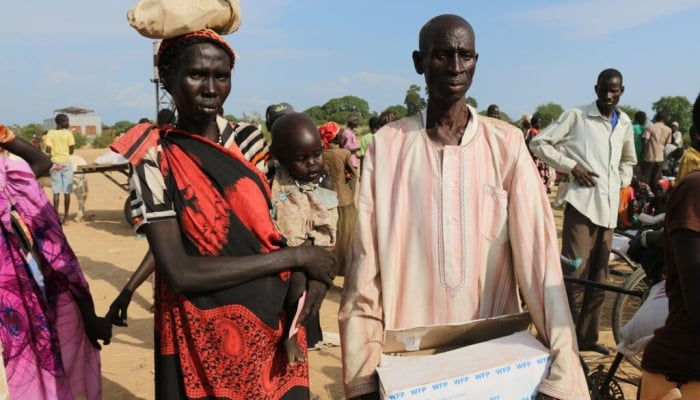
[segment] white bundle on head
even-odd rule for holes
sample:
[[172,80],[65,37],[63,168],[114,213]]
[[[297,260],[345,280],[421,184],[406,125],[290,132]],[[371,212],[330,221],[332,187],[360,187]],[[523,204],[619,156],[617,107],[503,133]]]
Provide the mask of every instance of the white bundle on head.
[[167,39],[203,29],[210,29],[221,35],[229,34],[237,31],[241,23],[241,13],[239,0],[140,0],[132,9],[127,12],[127,19],[130,25],[143,36],[154,39]]

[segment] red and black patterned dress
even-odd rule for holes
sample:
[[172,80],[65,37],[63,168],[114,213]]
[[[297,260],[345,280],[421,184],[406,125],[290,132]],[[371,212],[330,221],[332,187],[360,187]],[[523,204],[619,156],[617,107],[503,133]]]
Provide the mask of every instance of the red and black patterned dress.
[[[288,273],[275,274],[227,289],[193,295],[174,294],[156,269],[155,336],[156,399],[178,400],[193,399],[308,399],[308,363],[288,364],[283,346],[284,301],[288,286]],[[244,157],[235,140],[228,140],[230,147],[218,145],[197,135],[175,129],[164,131],[145,124],[136,127],[111,147],[129,159],[133,169],[132,186],[137,227],[156,221],[177,218],[188,254],[200,256],[244,256],[265,253],[278,249],[282,241],[272,222],[269,211],[269,188],[264,176]],[[300,347],[306,352],[305,333],[302,329],[298,338]]]

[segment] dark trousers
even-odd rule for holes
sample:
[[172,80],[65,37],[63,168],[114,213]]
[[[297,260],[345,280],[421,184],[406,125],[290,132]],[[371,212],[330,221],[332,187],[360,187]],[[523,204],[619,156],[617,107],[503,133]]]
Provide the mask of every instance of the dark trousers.
[[640,166],[641,180],[649,185],[653,189],[655,189],[657,185],[656,184],[661,177],[663,162],[642,161]]
[[[590,220],[573,207],[567,204],[564,213],[562,236],[562,255],[572,259],[581,258],[583,262],[578,269],[572,271],[568,268],[564,268],[564,275],[603,283],[607,283],[609,258],[612,242],[613,230],[593,224]],[[599,336],[600,318],[605,297],[605,290],[572,283],[565,283],[566,290],[580,348],[587,347],[598,341]]]

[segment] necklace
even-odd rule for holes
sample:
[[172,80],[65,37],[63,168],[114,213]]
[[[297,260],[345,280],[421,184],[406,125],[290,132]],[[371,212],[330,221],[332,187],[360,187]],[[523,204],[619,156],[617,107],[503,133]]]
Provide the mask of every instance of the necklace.
[[323,180],[323,176],[321,176],[317,182],[308,184],[301,184],[296,178],[294,181],[295,184],[299,190],[303,193],[311,192],[315,191]]

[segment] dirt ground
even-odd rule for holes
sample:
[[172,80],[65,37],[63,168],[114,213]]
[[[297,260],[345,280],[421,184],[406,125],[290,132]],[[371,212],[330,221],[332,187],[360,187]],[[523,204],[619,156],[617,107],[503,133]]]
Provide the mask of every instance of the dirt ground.
[[[70,244],[78,256],[91,288],[98,314],[104,314],[146,251],[147,245],[145,238],[134,233],[123,217],[123,206],[127,196],[125,191],[100,173],[92,173],[87,175],[89,192],[86,204],[86,218],[84,222],[70,221],[64,228]],[[129,326],[125,328],[115,327],[112,343],[102,349],[102,370],[105,400],[154,399],[153,376],[153,324],[150,309],[152,302],[152,286],[147,282],[134,294],[128,317]],[[321,324],[324,331],[324,347],[310,353],[311,383],[314,399],[344,399],[341,381],[340,349],[338,342],[337,312],[342,284],[342,277],[329,292],[322,309]],[[607,346],[613,346],[609,312],[614,296],[608,296],[602,336]],[[588,364],[595,366],[602,363],[606,365],[612,361],[612,357],[598,357],[593,354],[584,353],[584,358]],[[638,380],[639,372],[628,364],[624,363],[620,376],[633,381]],[[91,162],[106,150],[81,149],[75,152]],[[635,399],[636,389],[633,385],[623,384],[626,399]],[[119,181],[127,180],[119,172],[111,172],[112,176]],[[73,219],[77,206],[77,201],[73,198],[71,207]],[[558,223],[561,223],[561,211],[555,211]]]

